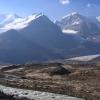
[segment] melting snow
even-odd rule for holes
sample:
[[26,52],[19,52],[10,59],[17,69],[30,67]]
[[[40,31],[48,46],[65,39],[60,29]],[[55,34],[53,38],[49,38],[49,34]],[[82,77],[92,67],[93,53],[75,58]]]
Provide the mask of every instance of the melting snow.
[[98,55],[91,55],[78,57],[68,59],[68,60],[72,60],[81,61],[90,61],[98,57],[100,57],[100,54],[96,54]]
[[74,30],[68,29],[64,29],[62,32],[66,34],[77,34],[79,32]]
[[0,86],[0,91],[4,92],[6,94],[13,95],[19,97],[26,97],[30,99],[39,100],[84,100],[79,98],[73,97],[69,97],[71,96],[57,94],[45,92],[34,91],[32,90],[20,89],[8,87],[1,85]]

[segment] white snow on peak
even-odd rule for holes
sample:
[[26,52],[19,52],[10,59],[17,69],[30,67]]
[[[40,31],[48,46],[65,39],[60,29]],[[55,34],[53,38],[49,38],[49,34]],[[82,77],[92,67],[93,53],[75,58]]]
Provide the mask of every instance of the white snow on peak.
[[61,31],[65,34],[77,34],[79,32],[74,30],[68,29],[64,29]]
[[76,25],[80,25],[83,21],[84,20],[86,19],[83,19],[81,15],[76,12],[74,12],[72,13],[67,15],[62,18],[60,22],[59,20],[60,24],[58,23],[62,28],[63,29],[64,29],[70,26],[71,27]]
[[100,16],[99,16],[97,17],[96,18],[100,23]]
[[[0,33],[5,32],[11,29],[19,30],[24,28],[28,26],[30,22],[35,20],[36,19],[44,15],[42,13],[38,14],[35,13],[27,17],[23,18],[20,17],[16,18],[14,16],[10,15],[8,17],[6,20],[10,18],[13,18],[14,20],[9,23],[6,24],[0,27]],[[14,18],[15,18],[16,19],[14,19]]]
[[15,15],[10,14],[8,15],[2,15],[3,19],[0,23],[1,24],[7,24],[13,22],[15,19],[20,18],[18,15],[14,14]]
[[98,57],[100,57],[100,54],[95,54],[97,55],[92,55],[84,56],[76,57],[68,59],[66,60],[68,60],[81,61],[90,61]]
[[71,24],[73,25],[79,25],[80,23],[80,21],[76,21]]
[[69,14],[68,14],[61,18],[64,19],[68,17],[75,16],[73,15],[78,15],[78,12],[73,12]]
[[31,21],[36,19],[44,15],[42,13],[38,14],[34,14],[36,13],[32,14],[31,16],[26,17],[25,23],[27,23],[31,22]]

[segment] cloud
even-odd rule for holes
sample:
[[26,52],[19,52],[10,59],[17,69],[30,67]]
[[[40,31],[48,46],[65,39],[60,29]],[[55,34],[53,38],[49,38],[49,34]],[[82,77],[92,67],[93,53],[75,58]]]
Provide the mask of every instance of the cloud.
[[92,3],[89,3],[86,5],[88,8],[93,7],[98,7],[98,5]]
[[89,3],[85,6],[90,7],[91,7],[91,4]]
[[64,4],[69,4],[70,2],[70,0],[59,0],[61,4],[66,5]]

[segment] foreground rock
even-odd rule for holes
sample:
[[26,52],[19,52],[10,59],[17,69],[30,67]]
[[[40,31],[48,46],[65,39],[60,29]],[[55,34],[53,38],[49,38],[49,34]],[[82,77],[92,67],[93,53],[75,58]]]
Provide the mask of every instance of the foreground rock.
[[[16,68],[14,65],[14,67],[10,66],[2,68],[0,71],[0,84],[7,86],[19,88],[23,89],[39,91],[46,92],[54,93],[59,94],[68,95],[72,97],[76,97],[83,98],[86,100],[100,100],[100,65],[97,64],[99,63],[85,63],[85,64],[80,62],[72,63],[65,64],[51,63],[34,64],[30,64],[20,65]],[[58,98],[57,100],[59,100]],[[62,100],[61,98],[60,100]]]
[[66,75],[67,73],[67,75],[71,73],[70,71],[61,66],[57,67],[52,67],[48,69],[48,73],[51,75]]

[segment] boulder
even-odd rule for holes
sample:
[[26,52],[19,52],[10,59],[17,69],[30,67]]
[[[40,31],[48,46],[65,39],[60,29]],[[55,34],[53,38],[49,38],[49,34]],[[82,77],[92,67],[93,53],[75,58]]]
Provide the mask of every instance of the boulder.
[[65,67],[59,66],[57,67],[52,67],[48,69],[48,73],[51,75],[63,75],[67,74],[67,75],[71,73],[71,71],[68,71],[70,70],[63,68]]

